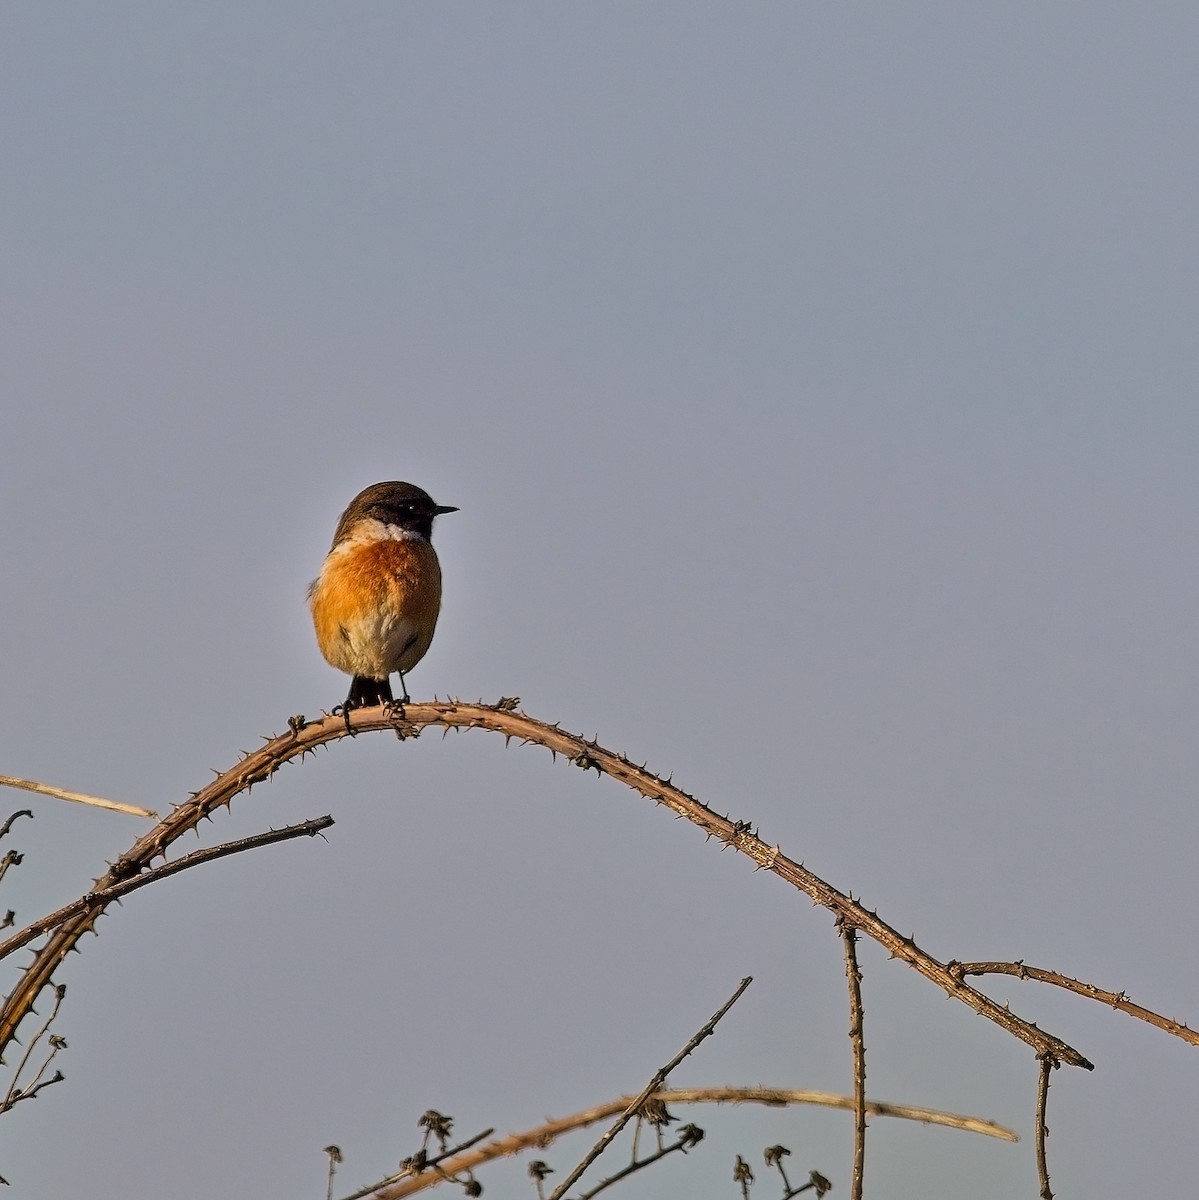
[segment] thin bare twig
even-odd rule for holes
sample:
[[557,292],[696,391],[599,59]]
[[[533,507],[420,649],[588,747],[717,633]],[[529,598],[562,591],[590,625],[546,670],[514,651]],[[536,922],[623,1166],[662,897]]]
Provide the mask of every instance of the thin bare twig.
[[1199,1032],[1180,1022],[1175,1021],[1132,1002],[1123,991],[1113,992],[1050,970],[1028,966],[1021,961],[1007,962],[980,962],[948,963],[949,968],[960,977],[999,974],[1046,983],[1091,999],[1146,1022],[1193,1045],[1199,1046]]
[[22,1099],[32,1098],[42,1087],[59,1081],[60,1071],[54,1079],[42,1082],[45,1073],[54,1057],[66,1044],[58,1037],[51,1037],[51,1050],[29,1086],[21,1087],[21,1077],[30,1061],[37,1046],[49,1030],[60,1010],[66,993],[66,985],[58,985],[54,990],[55,999],[51,1011],[41,1026],[30,1040],[21,1059],[14,1072],[11,1085],[0,1106],[0,1113],[6,1112]]
[[2,881],[10,867],[17,866],[21,864],[23,860],[23,854],[13,849],[8,849],[0,858],[0,881]]
[[151,819],[157,819],[158,814],[152,810],[83,793],[62,789],[35,781],[0,774],[0,785],[24,790],[55,798]]
[[50,1061],[61,1047],[56,1045],[49,1056],[32,1084],[21,1089],[18,1094],[14,1095],[11,1101],[7,1100],[0,1106],[0,1112],[6,1111],[17,1103],[34,1098],[45,1088],[64,1081],[65,1077],[61,1070],[56,1070],[55,1074],[48,1078],[44,1078],[45,1072],[48,1068]]
[[334,1144],[325,1147],[324,1151],[328,1157],[327,1186],[326,1200],[332,1200],[333,1194],[333,1184],[337,1165],[343,1161],[343,1156],[339,1146]]
[[0,827],[0,840],[7,836],[11,830],[16,820],[22,817],[27,817],[32,819],[34,815],[32,810],[26,809],[16,811],[8,817]]
[[[494,1133],[494,1127],[490,1127],[448,1149],[432,1159],[422,1159],[422,1172],[415,1174],[418,1179],[428,1172],[430,1181],[426,1186],[432,1186],[453,1178],[465,1170],[470,1171],[470,1165],[458,1165],[446,1170],[442,1169],[441,1164],[464,1153],[483,1139]],[[407,1167],[385,1179],[354,1192],[341,1200],[361,1200],[365,1197],[380,1194],[384,1188],[414,1177],[413,1167]]]
[[832,1188],[832,1184],[819,1172],[814,1170],[810,1171],[808,1181],[797,1187],[792,1187],[785,1168],[784,1159],[792,1153],[785,1145],[774,1145],[764,1148],[764,1158],[767,1168],[773,1166],[779,1171],[784,1187],[783,1200],[789,1200],[808,1191],[815,1191],[818,1197],[825,1195]]
[[749,1164],[738,1154],[735,1160],[733,1175],[733,1180],[740,1185],[742,1200],[749,1200],[750,1189],[755,1177]]
[[182,857],[105,888],[90,892],[50,914],[30,924],[0,943],[0,959],[23,947],[40,935],[60,926],[69,920],[90,909],[100,910],[112,901],[157,881],[209,861],[266,845],[303,836],[315,836],[335,823],[330,814],[321,817],[192,852]]
[[1038,1060],[1040,1065],[1036,1109],[1036,1160],[1040,1186],[1040,1200],[1053,1200],[1054,1195],[1051,1189],[1047,1165],[1046,1143],[1049,1133],[1046,1121],[1046,1114],[1050,1072],[1061,1065],[1049,1054],[1040,1054]]
[[858,965],[856,949],[857,931],[852,925],[842,921],[841,926],[846,974],[848,985],[850,1017],[850,1036],[853,1055],[854,1109],[854,1150],[850,1200],[861,1200],[863,1190],[867,1107],[864,1032],[864,1014],[861,993],[861,973]]
[[752,981],[752,977],[747,976],[741,982],[730,998],[685,1045],[674,1057],[660,1068],[635,1100],[594,1145],[551,1195],[550,1200],[559,1200],[595,1160],[599,1157],[632,1117],[639,1111],[643,1102],[657,1091],[673,1069],[681,1062],[704,1040],[713,1033],[718,1022],[740,998]]
[[791,1152],[788,1148],[780,1144],[765,1147],[764,1154],[764,1161],[767,1168],[774,1167],[778,1170],[782,1180],[784,1189],[784,1196],[788,1198],[795,1194],[793,1190],[786,1172],[784,1160]]
[[678,1138],[671,1144],[662,1146],[641,1160],[636,1158],[623,1168],[599,1183],[591,1190],[580,1195],[579,1200],[592,1200],[595,1196],[624,1179],[677,1151],[685,1151],[702,1140],[703,1132],[694,1126],[688,1125],[680,1129]]
[[[639,1152],[639,1142],[643,1121],[643,1113],[639,1112],[636,1116],[632,1137],[631,1160],[636,1162]],[[659,1147],[661,1143],[660,1127],[656,1131],[658,1135]]]

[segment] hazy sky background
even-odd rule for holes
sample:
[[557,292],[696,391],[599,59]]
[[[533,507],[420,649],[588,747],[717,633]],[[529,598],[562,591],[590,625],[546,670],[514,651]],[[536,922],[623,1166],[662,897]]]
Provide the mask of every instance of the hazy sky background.
[[[332,707],[347,685],[316,652],[303,598],[346,502],[376,479],[410,479],[462,511],[438,522],[446,601],[433,650],[409,679],[414,697],[519,695],[528,712],[598,737],[743,820],[945,959],[1020,958],[1093,981],[1181,1019],[1199,1020],[1196,889],[1199,362],[1196,351],[1199,11],[1192,5],[226,3],[7,4],[0,16],[3,670],[0,770],[166,810],[295,713]],[[345,1151],[337,1195],[384,1175],[417,1146],[421,1111],[453,1113],[458,1132],[519,1130],[639,1088],[749,973],[757,982],[674,1082],[851,1089],[841,946],[827,913],[629,792],[489,735],[405,742],[366,736],[285,771],[204,832],[207,843],[331,812],[330,836],[233,858],[153,887],[112,912],[63,971],[66,1081],[2,1119],[0,1171],[27,1198],[324,1196],[324,1145]],[[1033,1197],[1034,1054],[869,945],[863,949],[870,1096],[973,1113],[1017,1127],[1020,1146],[877,1119],[868,1139],[868,1195]],[[1060,1196],[1188,1195],[1199,1171],[1195,1050],[1099,1006],[1002,978],[987,990],[1080,1048],[1098,1067],[1053,1076],[1050,1166]],[[710,1131],[705,1146],[625,1187],[625,1197],[735,1197],[732,1160],[784,1142],[796,1177],[816,1167],[848,1194],[852,1122],[841,1112],[681,1111]],[[142,822],[10,793],[7,808],[36,808],[11,841],[27,855],[0,898],[23,922],[73,897],[140,833]],[[533,1196],[520,1164],[482,1175],[488,1196]],[[587,1142],[549,1150],[560,1179]]]

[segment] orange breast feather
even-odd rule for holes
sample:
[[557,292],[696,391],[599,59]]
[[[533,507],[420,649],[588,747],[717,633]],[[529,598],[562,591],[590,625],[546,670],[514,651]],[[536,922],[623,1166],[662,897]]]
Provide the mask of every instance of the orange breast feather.
[[396,671],[407,672],[423,657],[431,642],[440,607],[442,578],[436,552],[426,539],[345,541],[330,552],[311,591],[310,602],[318,643],[327,662],[346,673],[381,679]]

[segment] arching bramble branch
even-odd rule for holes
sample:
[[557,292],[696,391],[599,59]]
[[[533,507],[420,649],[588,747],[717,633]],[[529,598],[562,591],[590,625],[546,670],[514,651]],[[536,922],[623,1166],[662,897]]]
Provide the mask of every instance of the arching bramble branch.
[[257,783],[267,780],[285,763],[350,734],[390,728],[402,739],[419,735],[423,728],[484,729],[543,746],[581,768],[610,776],[690,821],[711,837],[749,857],[759,869],[772,872],[875,941],[964,1004],[1031,1046],[1039,1054],[1048,1054],[1061,1063],[1091,1069],[1092,1065],[1080,1052],[964,982],[952,970],[866,908],[757,836],[750,822],[729,820],[665,780],[598,744],[516,711],[517,700],[505,698],[493,705],[441,702],[358,709],[347,719],[325,715],[311,723],[302,716],[290,718],[288,733],[270,739],[176,808],[111,865],[92,890],[101,896],[53,932],[41,947],[0,1010],[0,1058],[55,971],[107,907],[106,890],[148,869],[178,838]]

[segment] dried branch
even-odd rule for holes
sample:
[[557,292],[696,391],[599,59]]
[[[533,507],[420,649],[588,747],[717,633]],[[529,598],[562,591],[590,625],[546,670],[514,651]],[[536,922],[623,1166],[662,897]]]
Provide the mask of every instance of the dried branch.
[[343,1161],[343,1156],[339,1146],[332,1144],[324,1148],[324,1153],[328,1156],[326,1200],[333,1200],[333,1184],[337,1165]]
[[856,948],[857,932],[852,926],[840,921],[848,986],[850,1015],[850,1034],[853,1056],[854,1096],[854,1153],[851,1183],[851,1200],[861,1200],[863,1191],[867,1104],[865,1087],[866,1083],[865,1051],[863,1030],[864,1014],[861,993],[861,972],[858,965]]
[[333,825],[335,820],[329,815],[192,852],[180,858],[108,887],[91,892],[30,924],[0,943],[0,959],[23,947],[40,935],[58,927],[89,909],[101,909],[110,902],[157,881],[209,861],[266,845],[303,836],[314,836]]
[[737,1154],[733,1174],[733,1180],[740,1185],[742,1200],[749,1200],[749,1191],[755,1177],[749,1165],[741,1156]]
[[0,880],[1,882],[11,866],[19,866],[23,861],[24,855],[16,850],[8,849],[0,858]]
[[[458,1157],[439,1160],[449,1174],[476,1169],[490,1162],[535,1148],[545,1149],[560,1137],[626,1111],[637,1099],[631,1095],[561,1118],[553,1119],[532,1129],[505,1137]],[[668,1105],[696,1104],[753,1103],[771,1107],[784,1107],[794,1104],[807,1104],[853,1111],[854,1097],[811,1090],[725,1087],[710,1088],[669,1089],[656,1092],[654,1098]],[[867,1112],[873,1116],[891,1117],[947,1127],[1013,1142],[1020,1140],[1015,1132],[996,1123],[962,1115],[877,1101],[867,1101]],[[360,1200],[369,1195],[375,1200],[398,1200],[436,1186],[441,1180],[422,1175],[416,1178],[393,1178],[342,1199]]]
[[668,1145],[659,1145],[658,1149],[644,1158],[636,1158],[623,1168],[600,1182],[593,1189],[580,1195],[579,1200],[590,1200],[603,1191],[635,1173],[650,1166],[673,1153],[686,1150],[698,1144],[703,1138],[703,1131],[692,1125],[686,1125],[680,1129],[676,1141]]
[[0,786],[6,786],[29,791],[51,797],[142,817],[156,819],[158,814],[153,811],[140,807],[82,793],[62,789],[35,781],[2,775],[0,775]]
[[730,998],[683,1047],[676,1055],[659,1069],[635,1100],[594,1145],[551,1195],[550,1200],[559,1200],[603,1152],[629,1121],[640,1109],[645,1100],[658,1091],[672,1070],[681,1062],[704,1040],[713,1033],[716,1025],[739,999],[753,979],[747,976],[741,982]]
[[538,1200],[545,1200],[544,1193],[544,1182],[548,1175],[553,1173],[553,1169],[548,1164],[541,1160],[534,1160],[528,1164],[527,1173],[534,1181]]
[[65,1077],[61,1070],[57,1070],[53,1076],[46,1078],[44,1076],[50,1060],[65,1043],[59,1045],[55,1045],[50,1055],[31,1085],[23,1088],[0,1106],[0,1112],[6,1111],[18,1102],[34,1098],[45,1088],[64,1081]]
[[1129,1000],[1125,992],[1111,992],[1085,982],[1049,970],[1028,966],[1021,961],[1008,962],[990,962],[948,963],[949,968],[959,977],[972,975],[1001,974],[1050,984],[1104,1004],[1150,1024],[1193,1045],[1199,1045],[1199,1031],[1136,1004]]
[[494,1133],[494,1128],[490,1127],[446,1150],[434,1158],[427,1158],[422,1150],[418,1155],[406,1160],[397,1173],[348,1195],[342,1200],[361,1200],[365,1197],[372,1196],[393,1184],[413,1178],[425,1179],[419,1191],[454,1178],[459,1174],[472,1168],[468,1165],[457,1165],[444,1170],[441,1164],[459,1156],[482,1140]]
[[789,1197],[795,1194],[786,1172],[784,1160],[791,1152],[787,1147],[780,1144],[775,1144],[765,1148],[764,1153],[765,1164],[768,1168],[773,1166],[779,1171],[783,1184],[785,1197]]
[[24,817],[32,819],[34,815],[32,810],[25,809],[19,810],[10,815],[0,827],[0,841],[8,835],[17,819]]
[[[1083,1054],[987,997],[866,908],[757,836],[748,822],[727,820],[679,788],[597,744],[515,711],[517,701],[505,698],[493,706],[447,702],[355,709],[347,719],[327,715],[311,723],[301,716],[290,718],[288,733],[269,740],[175,809],[134,844],[96,884],[99,893],[145,870],[171,843],[254,784],[270,778],[283,764],[348,735],[389,728],[401,738],[415,737],[428,725],[462,729],[485,729],[541,745],[583,769],[609,775],[695,824],[712,838],[752,859],[760,869],[771,871],[852,925],[957,999],[1035,1049],[1069,1065],[1093,1069]],[[105,904],[87,907],[52,933],[0,1011],[0,1053],[9,1044],[18,1026],[65,957],[94,925]]]
[[1050,1072],[1061,1065],[1049,1054],[1038,1055],[1040,1067],[1036,1109],[1036,1160],[1040,1186],[1039,1197],[1043,1200],[1053,1200],[1053,1193],[1050,1186],[1047,1164],[1046,1143],[1049,1133],[1046,1121],[1046,1114]]

